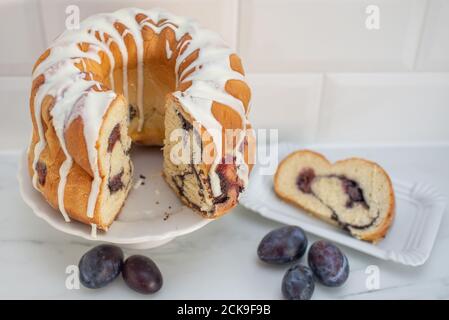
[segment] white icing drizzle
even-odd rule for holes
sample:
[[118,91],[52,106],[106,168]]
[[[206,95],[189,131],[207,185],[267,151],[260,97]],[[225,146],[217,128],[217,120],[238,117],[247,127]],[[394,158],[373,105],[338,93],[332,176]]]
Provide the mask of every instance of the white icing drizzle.
[[91,224],[91,237],[93,238],[97,238],[97,225],[92,223]]
[[[58,198],[58,206],[65,220],[70,221],[64,205],[64,196],[67,177],[74,161],[67,150],[64,135],[65,130],[71,122],[79,116],[83,117],[85,134],[91,168],[94,174],[88,205],[87,215],[92,218],[101,178],[99,177],[95,144],[97,140],[102,118],[107,108],[116,95],[113,91],[99,92],[92,90],[94,86],[98,88],[99,83],[92,80],[85,80],[85,73],[81,73],[75,66],[81,59],[61,60],[52,66],[44,73],[45,81],[39,88],[34,101],[35,115],[41,115],[42,102],[45,96],[49,95],[55,97],[55,102],[50,112],[54,129],[66,158],[59,169],[60,180],[57,188]],[[43,134],[42,121],[36,116],[36,121],[38,125],[39,141],[35,146],[34,153],[33,167],[34,169],[46,144]],[[33,184],[37,189],[37,174],[35,170],[33,177]]]
[[172,56],[173,52],[170,47],[170,44],[168,40],[166,42],[166,56],[167,60],[170,60]]
[[138,9],[123,9],[115,12],[120,21],[124,21],[124,23],[130,31],[131,34],[133,35],[136,46],[137,54],[137,103],[139,112],[138,123],[138,131],[142,130],[144,122],[143,109],[143,87],[144,83],[143,66],[143,58],[144,52],[143,39],[141,31],[141,25],[137,22],[136,17],[137,13],[142,13],[142,11]]
[[[142,129],[144,121],[143,110],[144,62],[144,46],[141,28],[148,27],[157,34],[169,27],[174,33],[177,44],[176,51],[181,52],[176,58],[175,71],[177,83],[188,81],[192,81],[192,85],[185,91],[177,91],[172,94],[193,118],[208,130],[217,146],[222,144],[222,127],[212,114],[212,105],[214,101],[227,105],[240,114],[244,129],[247,123],[245,108],[240,100],[233,97],[225,89],[226,82],[231,79],[244,80],[243,75],[231,69],[230,58],[232,52],[217,34],[201,28],[190,19],[178,17],[161,10],[148,11],[134,8],[127,8],[108,14],[95,15],[83,21],[78,30],[65,31],[51,46],[49,56],[38,65],[33,73],[33,80],[43,74],[46,80],[38,89],[34,99],[34,115],[37,125],[38,141],[34,149],[33,169],[35,169],[40,156],[46,145],[41,116],[42,102],[47,95],[55,97],[56,101],[51,113],[55,129],[62,149],[66,158],[59,171],[58,204],[64,218],[68,219],[63,202],[66,179],[73,162],[65,146],[64,131],[75,118],[81,115],[84,125],[84,132],[90,164],[93,174],[93,180],[86,213],[88,217],[93,217],[101,181],[98,170],[98,153],[96,145],[104,114],[116,95],[113,91],[115,85],[113,73],[116,64],[110,48],[114,42],[120,52],[123,63],[123,94],[128,100],[128,51],[124,38],[131,35],[136,47],[137,59],[137,89],[138,131]],[[90,80],[85,79],[87,68],[85,58],[101,64],[100,53],[104,53],[108,58],[110,66],[109,74],[100,76],[108,76],[112,90],[102,89],[101,84],[93,79],[93,74],[89,73]],[[214,170],[223,157],[221,147],[216,147],[216,156],[209,175],[214,196],[221,195],[220,178]],[[238,175],[246,185],[248,177],[248,168],[242,157],[237,144],[236,161],[239,165]],[[198,49],[198,58],[180,73],[180,66],[187,58]],[[171,59],[173,52],[167,39],[165,48],[167,59]],[[87,51],[80,50],[78,43],[89,43]],[[124,27],[124,31],[120,33],[115,27],[115,23],[121,23]],[[136,18],[139,13],[148,16],[139,23]],[[37,175],[34,171],[33,184],[37,189]],[[191,39],[179,42],[185,34],[189,34]],[[74,64],[79,62],[84,70],[80,71]],[[195,72],[188,74],[193,68]],[[98,38],[94,35],[98,32]]]
[[[236,160],[235,162],[237,166],[237,173],[238,177],[242,180],[244,186],[246,187],[248,183],[249,177],[249,167],[247,163],[245,162],[244,155],[242,152],[236,152]],[[237,143],[237,150],[243,150],[244,145],[247,132],[243,131],[241,134]],[[240,197],[240,193],[238,196]]]
[[41,109],[43,100],[47,95],[56,96],[59,88],[65,84],[65,80],[74,74],[77,74],[78,70],[75,71],[76,67],[71,63],[64,61],[54,65],[45,72],[44,74],[46,81],[39,87],[34,100],[34,112],[35,120],[37,124],[39,140],[36,144],[34,150],[33,168],[34,172],[33,179],[33,184],[36,189],[38,189],[37,182],[37,174],[35,169],[41,153],[45,147],[46,143],[44,138],[43,126],[41,118]]
[[[127,75],[128,53],[124,39],[124,35],[122,36],[114,26],[115,20],[110,15],[106,14],[102,14],[93,16],[83,21],[83,29],[91,30],[91,34],[98,30],[100,40],[96,41],[105,44],[109,53],[108,56],[112,56],[112,65],[111,70],[115,65],[115,61],[113,58],[112,52],[110,50],[110,46],[113,41],[119,48],[121,54],[123,65],[123,92],[126,99],[128,99],[128,77]],[[113,77],[113,73],[110,71],[110,81],[112,85],[114,82]],[[105,34],[108,34],[110,38],[106,42],[105,38]]]
[[99,166],[98,161],[98,152],[96,152],[96,143],[102,122],[97,119],[102,119],[107,109],[116,96],[115,92],[109,91],[101,91],[99,92],[91,90],[83,96],[83,100],[80,105],[85,107],[77,108],[75,107],[71,117],[74,119],[81,115],[84,123],[84,135],[86,138],[87,149],[93,151],[88,153],[90,166],[93,172],[93,179],[89,196],[86,216],[92,218],[94,214],[96,202],[102,181],[98,170]]
[[64,201],[65,187],[67,179],[67,176],[72,166],[73,162],[72,158],[67,150],[64,135],[66,124],[71,111],[71,106],[75,105],[77,101],[81,98],[81,94],[87,90],[92,84],[88,81],[81,81],[82,74],[77,73],[74,78],[68,78],[66,83],[60,89],[63,91],[56,94],[56,102],[50,113],[53,119],[53,123],[55,131],[60,142],[60,144],[66,158],[59,169],[60,181],[58,185],[58,206],[64,218],[67,222],[70,221],[64,205]]

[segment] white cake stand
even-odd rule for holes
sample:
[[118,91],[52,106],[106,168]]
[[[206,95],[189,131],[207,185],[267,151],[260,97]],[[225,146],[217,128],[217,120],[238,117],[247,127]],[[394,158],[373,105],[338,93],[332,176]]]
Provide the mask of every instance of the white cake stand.
[[93,241],[113,243],[121,246],[137,249],[147,249],[163,245],[177,237],[191,233],[204,226],[213,220],[205,219],[182,204],[175,194],[168,186],[161,175],[162,169],[162,153],[159,148],[151,148],[135,147],[132,152],[132,157],[135,168],[134,173],[134,183],[138,183],[140,175],[145,177],[138,186],[132,188],[126,203],[118,217],[107,232],[99,231],[93,234],[92,227],[75,221],[65,222],[60,212],[52,208],[32,185],[28,172],[26,152],[24,151],[20,159],[18,177],[21,195],[23,199],[37,216],[43,219],[56,229],[69,234]]

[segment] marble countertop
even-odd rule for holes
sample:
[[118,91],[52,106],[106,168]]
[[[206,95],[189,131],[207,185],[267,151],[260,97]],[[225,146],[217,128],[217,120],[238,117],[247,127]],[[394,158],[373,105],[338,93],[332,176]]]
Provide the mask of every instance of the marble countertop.
[[[282,277],[288,266],[271,266],[261,263],[257,258],[256,249],[260,240],[266,233],[281,225],[268,220],[240,206],[224,217],[191,234],[179,238],[161,247],[143,251],[125,250],[126,255],[137,253],[148,255],[158,264],[164,277],[164,285],[161,291],[152,296],[142,296],[128,289],[120,278],[108,287],[98,290],[91,290],[84,288],[70,290],[66,288],[66,266],[77,264],[79,259],[92,245],[89,241],[66,235],[54,230],[44,221],[36,217],[21,199],[16,178],[19,153],[14,151],[0,152],[0,202],[3,206],[0,218],[0,298],[81,299],[129,299],[133,298],[154,299],[275,299],[282,298],[280,289]],[[325,288],[317,284],[313,299],[445,299],[449,298],[449,215],[445,214],[430,259],[421,267],[408,267],[374,258],[342,246],[349,259],[352,274],[342,288]],[[446,163],[449,158],[449,145],[433,145],[429,146],[405,146],[371,147],[367,152],[390,172],[400,167],[407,176],[402,178],[421,181],[432,184],[449,198],[449,170]],[[370,291],[366,285],[368,275],[365,270],[372,265],[379,267],[380,287]],[[310,242],[316,241],[316,236],[309,235]]]

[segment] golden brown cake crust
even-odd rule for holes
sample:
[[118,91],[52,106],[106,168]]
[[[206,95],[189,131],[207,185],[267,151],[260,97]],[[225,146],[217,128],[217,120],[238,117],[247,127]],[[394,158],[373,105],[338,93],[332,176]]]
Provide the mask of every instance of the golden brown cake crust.
[[[278,197],[285,201],[294,205],[318,218],[323,218],[319,213],[303,206],[295,199],[284,193],[278,179],[280,173],[283,169],[284,165],[291,159],[298,156],[307,155],[311,155],[322,160],[332,167],[333,166],[342,163],[350,163],[354,161],[360,161],[376,168],[384,175],[388,182],[389,188],[389,206],[386,217],[376,229],[369,233],[364,234],[360,239],[374,243],[378,242],[384,238],[387,232],[390,227],[395,215],[395,198],[391,179],[384,169],[376,163],[362,158],[354,157],[337,161],[333,164],[323,155],[317,152],[310,150],[299,150],[294,152],[293,152],[283,159],[279,164],[274,177],[274,190]],[[334,220],[322,219],[325,221],[332,224],[336,224]]]
[[[67,212],[70,218],[86,224],[96,224],[100,229],[107,230],[109,224],[106,224],[102,221],[100,213],[96,209],[92,218],[86,216],[87,205],[92,183],[92,172],[89,163],[83,131],[83,122],[79,119],[75,119],[65,133],[68,148],[73,156],[74,161],[68,175],[64,195],[64,204]],[[46,165],[45,184],[38,184],[40,191],[44,196],[53,208],[58,209],[58,187],[60,179],[59,171],[65,157],[51,121],[49,113],[52,103],[54,99],[50,97],[44,101],[42,111],[44,123],[47,129],[45,133],[47,144],[38,161]],[[34,172],[33,168],[34,148],[37,142],[37,128],[34,126],[32,143],[29,149],[28,158],[28,165],[30,176],[33,177]],[[100,175],[105,176],[105,168],[100,168]],[[119,96],[112,104],[118,103],[123,97]],[[110,111],[114,108],[111,106],[105,115],[107,118]],[[103,187],[100,191],[99,198],[101,197],[101,191]]]

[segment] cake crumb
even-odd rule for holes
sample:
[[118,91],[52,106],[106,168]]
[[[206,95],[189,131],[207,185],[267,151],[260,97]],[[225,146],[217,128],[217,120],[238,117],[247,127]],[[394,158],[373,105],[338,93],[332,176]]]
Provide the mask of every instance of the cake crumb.
[[145,183],[143,179],[141,178],[139,178],[136,182],[133,187],[133,189],[138,189],[141,185],[145,185]]
[[163,220],[166,221],[167,221],[170,216],[170,213],[166,212],[164,214]]
[[159,205],[159,201],[154,202],[158,205]]
[[147,177],[142,174],[139,174],[139,176],[140,178],[145,180],[146,178]]

